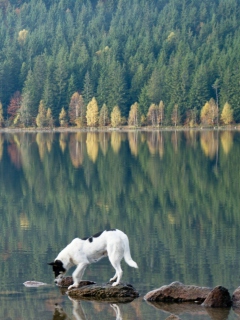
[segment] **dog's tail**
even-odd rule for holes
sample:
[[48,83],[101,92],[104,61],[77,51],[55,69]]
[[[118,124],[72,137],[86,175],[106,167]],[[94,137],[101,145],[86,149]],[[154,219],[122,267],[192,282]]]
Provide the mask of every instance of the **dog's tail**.
[[130,266],[136,268],[138,268],[138,266],[136,262],[134,261],[133,260],[130,253],[130,250],[128,238],[126,236],[125,240],[125,244],[124,257],[125,262]]

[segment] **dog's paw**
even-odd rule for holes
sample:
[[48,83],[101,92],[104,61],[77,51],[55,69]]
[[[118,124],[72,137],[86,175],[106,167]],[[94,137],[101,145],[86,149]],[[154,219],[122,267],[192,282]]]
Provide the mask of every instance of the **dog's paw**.
[[120,283],[117,282],[114,282],[113,281],[112,286],[116,286]]
[[78,287],[78,283],[77,285],[75,284],[71,285],[68,287],[68,290],[74,289]]

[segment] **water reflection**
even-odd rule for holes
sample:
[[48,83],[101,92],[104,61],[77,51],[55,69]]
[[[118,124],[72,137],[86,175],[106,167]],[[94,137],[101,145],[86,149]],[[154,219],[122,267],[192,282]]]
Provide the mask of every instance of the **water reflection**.
[[[103,303],[91,303],[91,307],[95,308],[97,310],[98,308],[99,313],[104,310],[105,313],[112,313],[111,311],[112,309],[116,320],[122,320],[122,316],[121,312],[120,307],[118,304],[114,303],[109,304]],[[81,301],[74,300],[70,298],[69,298],[72,302],[72,313],[74,317],[74,319],[79,320],[88,320],[89,318],[86,313],[83,306]],[[60,305],[56,304],[52,320],[58,320],[71,319],[71,316],[68,315]],[[89,304],[88,307],[89,309]]]
[[150,302],[146,302],[150,305],[159,310],[172,314],[177,315],[181,317],[185,315],[190,315],[193,317],[199,316],[201,317],[205,317],[209,316],[211,320],[224,320],[228,319],[230,312],[231,308],[205,308],[200,305],[192,303],[176,303]]
[[[72,311],[67,310],[70,303],[66,296],[61,297],[51,288],[23,292],[22,283],[29,280],[34,280],[49,283],[53,281],[51,272],[46,271],[46,263],[75,237],[82,237],[109,228],[120,228],[128,234],[132,253],[139,266],[137,273],[126,266],[123,279],[133,284],[142,295],[149,291],[174,281],[201,286],[212,286],[222,285],[232,292],[238,285],[240,264],[239,253],[240,217],[239,213],[240,201],[240,163],[240,133],[229,131],[188,131],[180,132],[167,132],[163,131],[147,132],[120,132],[24,133],[0,134],[0,278],[1,292],[21,292],[18,297],[11,295],[0,299],[0,318],[25,319],[34,319],[39,304],[52,318],[54,304],[59,303],[69,317]],[[167,317],[165,307],[159,310],[139,300],[126,305],[118,305],[124,319],[124,313],[132,315],[131,319],[150,319],[156,317],[163,319]],[[92,282],[107,281],[111,272],[108,261],[90,267],[86,274]],[[92,304],[95,315],[102,310],[111,316],[118,317],[110,305],[102,306]],[[210,310],[204,310],[204,315],[208,320]],[[185,312],[184,318],[189,319],[192,314]]]
[[[190,147],[196,147],[196,143],[199,138],[201,148],[206,157],[212,159],[218,155],[220,143],[224,154],[228,155],[233,146],[234,136],[235,132],[231,131],[225,131],[221,132],[215,131],[201,131],[199,132],[190,130],[180,133],[175,131],[170,134],[170,141],[168,132],[156,131],[144,133],[137,131],[132,131],[128,133],[115,132],[94,132],[60,133],[58,136],[59,145],[62,152],[64,153],[68,147],[72,165],[77,168],[82,165],[84,159],[85,149],[87,152],[86,154],[94,164],[99,156],[99,149],[105,157],[111,146],[114,153],[119,154],[121,147],[121,143],[127,139],[131,154],[137,157],[142,146],[146,143],[149,153],[153,155],[159,154],[161,160],[165,152],[165,146],[170,144],[174,152],[178,152],[180,142],[184,138]],[[45,154],[51,152],[52,146],[57,136],[51,133],[40,132],[35,134],[24,133],[18,134],[0,134],[0,160],[2,159],[4,146],[4,142],[7,142],[7,148],[9,156],[13,164],[20,169],[24,151],[23,149],[27,147],[31,147],[34,142],[37,145],[40,158],[43,162]],[[32,137],[27,145],[26,138]]]

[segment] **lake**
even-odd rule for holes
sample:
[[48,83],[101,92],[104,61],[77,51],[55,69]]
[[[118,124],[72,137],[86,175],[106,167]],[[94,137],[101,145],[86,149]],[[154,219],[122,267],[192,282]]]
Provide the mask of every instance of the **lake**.
[[[237,319],[237,310],[209,310],[197,305],[167,304],[152,305],[143,300],[143,296],[149,291],[175,281],[190,284],[213,287],[221,285],[227,288],[231,294],[240,284],[240,243],[240,133],[231,131],[190,131],[183,132],[141,132],[135,131],[129,132],[15,133],[0,133],[0,198],[0,319],[16,320],[25,319],[79,319],[165,319],[172,313],[178,314],[182,319]],[[139,269],[130,268],[123,260],[123,282],[130,283],[140,292],[140,298],[126,304],[111,304],[102,302],[84,301],[77,303],[72,301],[55,286],[51,267],[47,265],[73,238],[89,236],[108,228],[117,228],[128,234],[133,260],[137,262]],[[88,266],[83,278],[105,284],[113,275],[114,271],[107,259],[103,259],[99,263]],[[23,283],[30,280],[41,281],[49,285],[36,288],[25,287]]]

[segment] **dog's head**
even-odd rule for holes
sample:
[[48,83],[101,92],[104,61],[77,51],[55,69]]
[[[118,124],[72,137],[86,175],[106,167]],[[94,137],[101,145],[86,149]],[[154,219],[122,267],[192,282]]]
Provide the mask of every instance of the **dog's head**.
[[56,260],[53,262],[47,264],[50,265],[51,265],[54,273],[55,275],[55,282],[58,282],[58,280],[61,280],[66,272],[67,271],[64,267],[63,262],[60,260]]

